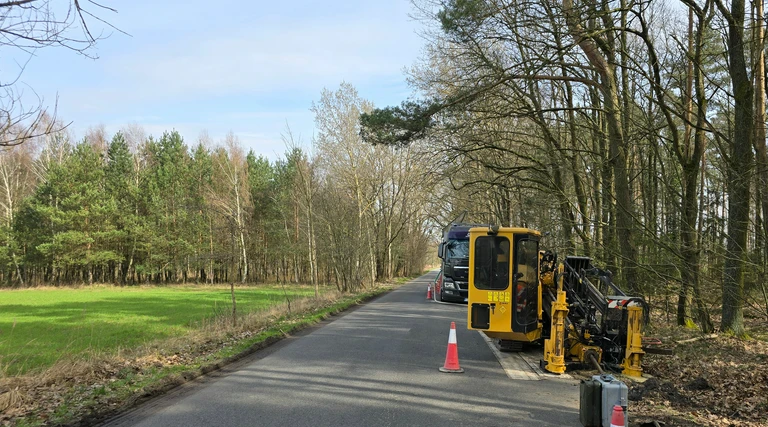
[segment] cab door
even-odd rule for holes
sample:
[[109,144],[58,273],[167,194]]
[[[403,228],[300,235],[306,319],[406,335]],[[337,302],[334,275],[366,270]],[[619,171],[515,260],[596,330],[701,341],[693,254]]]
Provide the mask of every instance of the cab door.
[[512,286],[514,296],[513,303],[512,330],[516,332],[527,333],[537,329],[539,325],[538,320],[539,243],[538,238],[528,234],[514,235],[514,268]]
[[506,332],[511,330],[512,315],[510,285],[512,234],[487,234],[486,230],[479,230],[471,235],[470,248],[470,257],[475,261],[470,267],[469,306],[469,318],[470,328],[489,331]]

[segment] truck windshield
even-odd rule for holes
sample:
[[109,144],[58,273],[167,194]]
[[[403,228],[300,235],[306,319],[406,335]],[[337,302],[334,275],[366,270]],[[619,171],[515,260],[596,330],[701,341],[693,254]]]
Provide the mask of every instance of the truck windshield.
[[447,258],[469,258],[469,240],[449,240],[447,247]]

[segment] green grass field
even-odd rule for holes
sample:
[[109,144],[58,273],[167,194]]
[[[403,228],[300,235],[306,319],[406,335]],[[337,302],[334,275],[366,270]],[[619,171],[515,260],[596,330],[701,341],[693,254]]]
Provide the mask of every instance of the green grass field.
[[[150,341],[182,335],[219,313],[228,313],[231,309],[231,294],[227,285],[219,287],[122,287],[100,286],[77,289],[36,289],[0,291],[0,375],[14,375],[51,366],[60,358],[87,352],[100,353],[135,347]],[[238,313],[252,312],[286,301],[281,286],[243,286],[235,288]],[[305,286],[286,286],[290,298],[313,295],[313,288]]]

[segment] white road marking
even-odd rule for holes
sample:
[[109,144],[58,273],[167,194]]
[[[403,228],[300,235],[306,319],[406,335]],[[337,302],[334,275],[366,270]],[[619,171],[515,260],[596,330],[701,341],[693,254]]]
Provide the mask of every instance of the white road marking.
[[539,363],[540,354],[535,354],[528,352],[512,352],[508,353],[500,351],[492,339],[485,335],[482,331],[478,331],[498,360],[508,377],[513,380],[536,381],[547,379],[560,379],[573,380],[572,376],[568,374],[564,374],[558,375],[544,371],[540,368]]
[[498,360],[508,377],[513,380],[536,381],[541,380],[540,376],[530,369],[529,365],[520,357],[519,353],[502,353],[496,346],[492,339],[486,336],[482,331],[478,331]]

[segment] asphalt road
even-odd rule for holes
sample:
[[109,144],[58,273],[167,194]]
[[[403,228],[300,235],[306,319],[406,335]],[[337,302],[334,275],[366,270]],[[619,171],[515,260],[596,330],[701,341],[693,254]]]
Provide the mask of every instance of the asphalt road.
[[[435,275],[430,273],[357,309],[263,351],[236,367],[181,387],[107,423],[109,427],[126,426],[164,427],[181,426],[414,426],[418,425],[525,426],[547,425],[578,426],[578,384],[575,380],[546,377],[539,381],[514,380],[509,378],[481,334],[466,329],[466,305],[441,304],[425,299],[426,287]],[[459,359],[464,374],[441,373],[437,370],[444,363],[451,320],[456,322]]]

